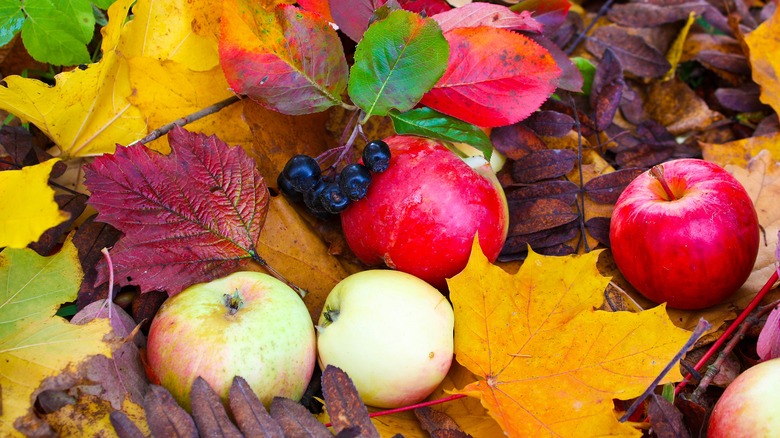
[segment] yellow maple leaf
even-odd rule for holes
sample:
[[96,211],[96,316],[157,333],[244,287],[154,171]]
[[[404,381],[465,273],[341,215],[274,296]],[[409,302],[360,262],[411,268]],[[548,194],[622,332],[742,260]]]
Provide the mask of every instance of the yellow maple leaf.
[[[481,399],[483,405],[509,436],[576,436],[617,435],[636,436],[640,433],[628,424],[617,422],[612,399],[629,399],[639,396],[687,341],[690,333],[674,326],[662,306],[640,313],[595,311],[603,299],[603,293],[609,279],[600,275],[596,267],[599,251],[578,256],[544,257],[531,251],[518,272],[514,276],[491,264],[476,244],[466,269],[448,282],[455,313],[455,352],[457,361],[481,378],[458,391]],[[681,380],[680,371],[673,370],[662,382]]]
[[52,159],[38,165],[26,167],[20,170],[11,170],[0,172],[0,223],[0,247],[25,248],[29,243],[37,241],[44,232],[50,228],[58,225],[69,218],[69,214],[61,211],[54,199],[55,192],[48,186],[48,181],[51,170],[58,160]]
[[143,136],[146,132],[146,124],[141,112],[126,99],[134,92],[131,88],[125,63],[115,52],[121,29],[133,0],[119,0],[108,9],[109,25],[103,29],[102,58],[100,62],[55,75],[56,85],[52,87],[40,81],[14,76],[3,78],[8,87],[0,87],[0,108],[13,114],[26,122],[33,123],[47,135],[60,149],[62,158],[90,156],[113,152],[117,143],[127,144]]
[[13,425],[15,420],[30,410],[32,406],[31,396],[44,379],[71,368],[88,356],[99,354],[111,356],[111,346],[102,340],[112,330],[108,319],[97,319],[85,325],[75,325],[55,315],[61,303],[75,300],[83,276],[75,246],[68,239],[60,252],[50,257],[41,257],[32,250],[7,248],[0,253],[0,386],[2,390],[2,413],[0,417],[0,436],[19,436]]
[[776,55],[776,51],[780,44],[780,14],[776,10],[769,19],[765,21],[757,28],[745,36],[745,41],[750,49],[750,62],[752,67],[753,79],[761,88],[760,100],[773,108],[776,112],[780,113],[780,82],[778,78],[780,74],[780,59]]
[[181,64],[195,71],[207,71],[219,65],[219,58],[217,49],[218,21],[222,5],[221,0],[203,0],[196,2],[185,0],[172,0],[162,1],[140,0],[133,6],[134,19],[125,26],[118,50],[127,58],[142,57],[159,60],[171,60]]
[[730,165],[734,165],[742,167],[746,167],[749,161],[763,150],[768,150],[774,157],[780,157],[780,133],[776,133],[772,135],[764,136],[750,137],[730,142],[718,144],[704,143],[700,143],[702,150],[704,159],[715,163],[723,167]]

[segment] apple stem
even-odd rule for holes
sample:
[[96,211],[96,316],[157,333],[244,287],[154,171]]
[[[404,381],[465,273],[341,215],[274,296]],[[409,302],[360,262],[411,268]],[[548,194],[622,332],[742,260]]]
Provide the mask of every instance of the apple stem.
[[659,164],[652,167],[649,172],[651,177],[652,177],[659,181],[664,191],[669,198],[670,202],[678,199],[674,194],[667,182],[667,181],[664,175],[664,169],[662,164]]

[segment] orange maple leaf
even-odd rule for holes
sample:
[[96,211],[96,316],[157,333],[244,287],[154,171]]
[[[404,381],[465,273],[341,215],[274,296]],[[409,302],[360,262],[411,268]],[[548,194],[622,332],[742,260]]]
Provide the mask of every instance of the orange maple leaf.
[[[468,265],[463,272],[448,281],[455,312],[455,354],[458,361],[481,379],[457,391],[481,399],[482,403],[509,436],[554,436],[639,435],[638,431],[629,425],[617,421],[612,399],[631,399],[640,395],[686,342],[690,333],[674,326],[662,306],[639,313],[597,311],[610,278],[601,275],[596,268],[599,250],[580,256],[554,257],[540,256],[529,249],[529,255],[515,276],[490,263],[475,244]],[[681,377],[675,368],[662,382],[679,381]]]

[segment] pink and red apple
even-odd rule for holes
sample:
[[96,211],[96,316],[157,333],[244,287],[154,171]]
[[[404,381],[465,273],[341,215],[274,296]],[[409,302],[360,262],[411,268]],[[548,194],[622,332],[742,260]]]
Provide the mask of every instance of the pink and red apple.
[[316,362],[316,341],[313,322],[306,307],[296,292],[274,277],[258,272],[238,272],[218,280],[194,285],[165,301],[153,320],[148,337],[147,352],[149,366],[160,382],[182,406],[189,410],[190,402],[189,394],[193,382],[199,376],[205,379],[222,398],[226,401],[234,376],[242,376],[267,407],[275,395],[297,400],[301,398],[310,380]]
[[478,234],[480,245],[485,255],[492,261],[497,258],[505,242],[508,230],[508,210],[505,195],[489,164],[480,157],[468,158],[473,167],[438,141],[412,136],[398,135],[384,139],[391,149],[391,162],[386,172],[374,174],[366,198],[356,202],[341,213],[341,220],[348,245],[360,260],[369,265],[385,264],[390,267],[416,276],[439,288],[447,287],[445,279],[458,274],[467,264],[474,236]]
[[780,410],[777,403],[780,392],[780,359],[774,359],[756,365],[748,369],[738,376],[726,389],[714,407],[709,421],[708,438],[776,437],[780,435]]
[[757,217],[752,201],[742,185],[729,173],[714,163],[695,159],[680,159],[664,163],[640,175],[628,185],[616,203],[610,226],[610,242],[614,259],[620,272],[639,292],[654,302],[666,302],[670,307],[682,309],[701,309],[720,303],[729,298],[746,280],[752,271],[759,245],[759,229]]

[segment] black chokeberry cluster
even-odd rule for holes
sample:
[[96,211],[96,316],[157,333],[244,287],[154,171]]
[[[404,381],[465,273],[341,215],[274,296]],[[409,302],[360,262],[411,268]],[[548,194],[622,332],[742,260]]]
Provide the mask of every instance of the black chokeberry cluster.
[[313,214],[337,214],[346,209],[350,202],[359,200],[365,197],[372,179],[372,173],[379,173],[384,171],[388,168],[390,160],[390,150],[387,144],[381,140],[374,140],[367,144],[362,153],[363,164],[355,163],[346,165],[340,172],[330,175],[324,175],[316,159],[306,155],[294,155],[286,164],[284,168],[277,178],[277,184],[281,192],[290,200],[296,202],[302,202]]

